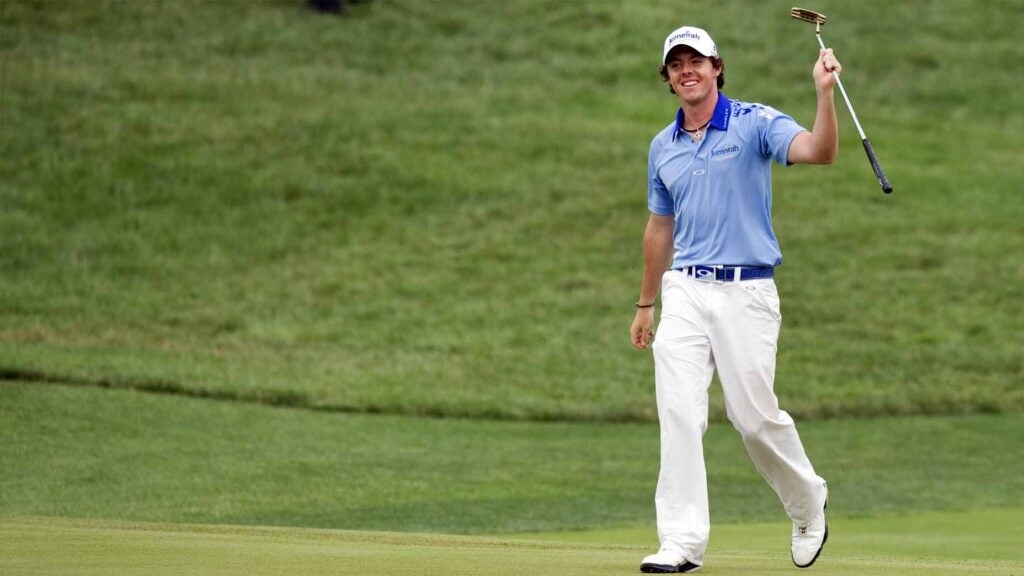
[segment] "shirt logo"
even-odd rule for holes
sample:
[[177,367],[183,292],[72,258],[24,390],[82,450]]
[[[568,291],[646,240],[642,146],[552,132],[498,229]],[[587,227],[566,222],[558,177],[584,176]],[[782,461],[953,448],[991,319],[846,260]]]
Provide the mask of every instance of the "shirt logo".
[[711,160],[716,161],[723,160],[735,157],[739,155],[741,148],[735,144],[728,145],[712,150],[711,155]]

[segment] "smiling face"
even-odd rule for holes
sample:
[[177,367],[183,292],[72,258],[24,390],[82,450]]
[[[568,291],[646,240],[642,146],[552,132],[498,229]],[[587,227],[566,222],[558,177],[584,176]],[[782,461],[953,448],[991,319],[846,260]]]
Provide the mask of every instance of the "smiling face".
[[718,90],[718,77],[722,70],[720,66],[716,67],[711,58],[703,56],[688,46],[681,46],[672,50],[666,59],[665,66],[669,85],[678,96],[683,104],[694,105],[701,103]]

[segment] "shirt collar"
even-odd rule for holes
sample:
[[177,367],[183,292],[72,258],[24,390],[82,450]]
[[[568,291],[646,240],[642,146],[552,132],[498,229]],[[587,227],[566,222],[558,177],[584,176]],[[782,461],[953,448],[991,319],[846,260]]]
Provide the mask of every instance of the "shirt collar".
[[[731,100],[727,97],[723,93],[719,92],[714,112],[710,121],[709,126],[723,131],[728,129],[729,120],[731,116]],[[679,108],[676,115],[675,129],[672,136],[673,142],[679,133],[683,131],[684,123],[684,117],[683,110]]]

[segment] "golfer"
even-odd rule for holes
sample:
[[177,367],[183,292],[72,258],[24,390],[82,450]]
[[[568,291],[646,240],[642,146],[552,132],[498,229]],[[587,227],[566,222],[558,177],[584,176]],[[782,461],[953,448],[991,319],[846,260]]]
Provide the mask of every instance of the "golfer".
[[[822,50],[813,68],[818,110],[810,133],[786,115],[766,105],[730,100],[722,92],[725,65],[707,31],[687,25],[672,32],[664,42],[662,76],[680,103],[674,121],[655,136],[650,147],[648,167],[648,206],[650,213],[643,240],[643,278],[631,332],[632,343],[637,349],[653,348],[661,446],[660,472],[655,499],[660,550],[642,560],[641,572],[697,572],[702,566],[710,528],[706,475],[702,444],[708,417],[708,389],[716,369],[723,388],[727,416],[740,435],[755,466],[778,495],[793,524],[791,556],[797,567],[809,567],[817,558],[827,538],[825,480],[814,472],[790,415],[780,409],[773,389],[778,335],[781,322],[779,299],[773,277],[783,258],[771,224],[771,164],[829,164],[838,155],[837,122],[833,97],[834,76],[842,70],[831,50]],[[662,317],[654,339],[654,304],[661,289]]]

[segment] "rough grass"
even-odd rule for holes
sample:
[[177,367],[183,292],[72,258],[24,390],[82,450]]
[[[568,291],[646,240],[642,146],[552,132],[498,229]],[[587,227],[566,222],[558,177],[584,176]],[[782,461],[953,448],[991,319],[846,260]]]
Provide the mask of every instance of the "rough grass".
[[[649,139],[673,115],[673,101],[654,73],[663,34],[691,16],[714,33],[728,62],[728,94],[774,104],[809,125],[814,105],[809,71],[816,48],[810,28],[787,17],[788,4],[727,1],[697,12],[674,2],[496,2],[381,0],[358,5],[340,18],[315,15],[299,2],[101,2],[8,0],[0,4],[0,355],[0,369],[10,377],[85,382],[367,412],[553,420],[653,420],[651,358],[630,349],[627,333],[639,280],[645,157]],[[1004,63],[1022,60],[1020,1],[893,3],[876,1],[817,5],[831,18],[826,37],[846,64],[846,85],[897,192],[889,198],[878,192],[847,114],[841,110],[842,154],[836,166],[776,170],[776,224],[787,260],[778,274],[785,315],[777,385],[786,408],[799,417],[997,412],[1024,408],[1022,381],[1024,248],[1020,229],[1024,101]]]

